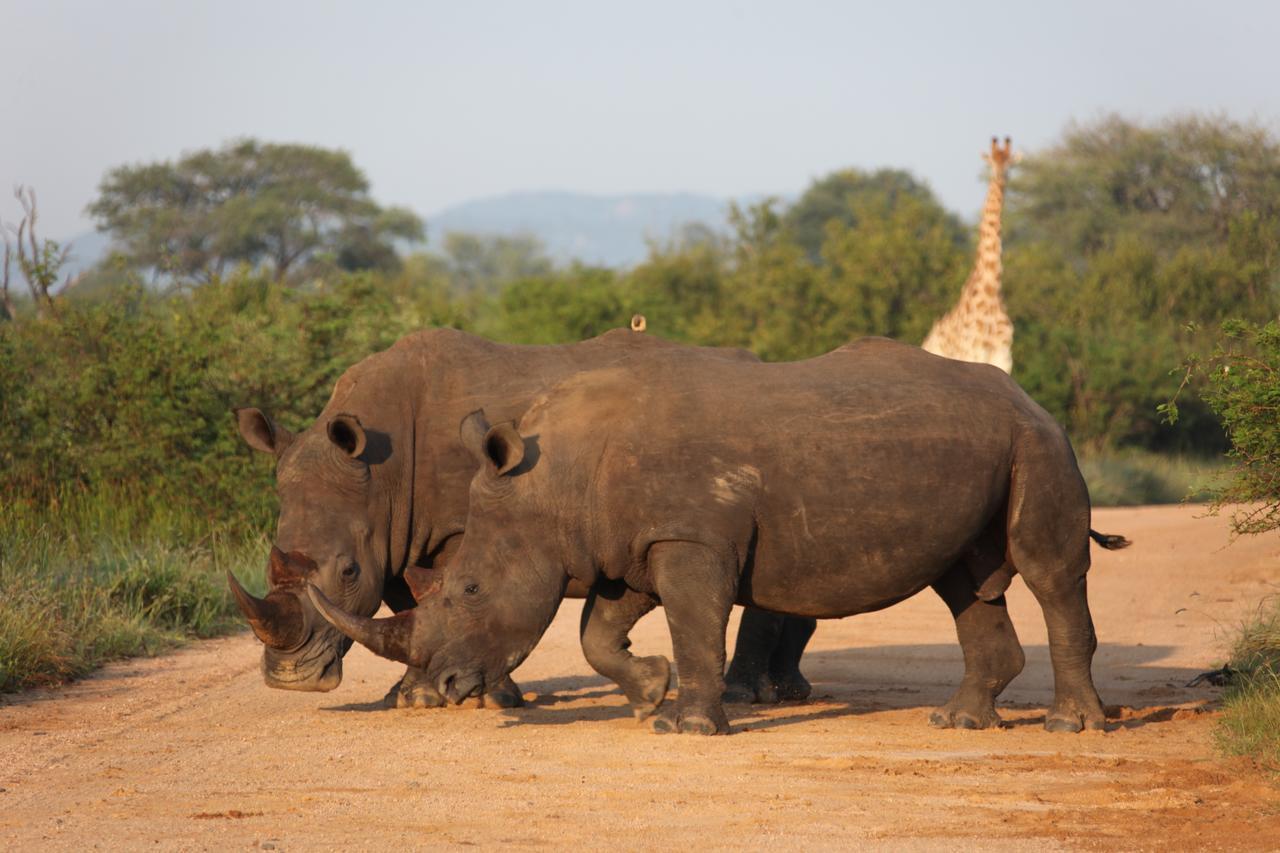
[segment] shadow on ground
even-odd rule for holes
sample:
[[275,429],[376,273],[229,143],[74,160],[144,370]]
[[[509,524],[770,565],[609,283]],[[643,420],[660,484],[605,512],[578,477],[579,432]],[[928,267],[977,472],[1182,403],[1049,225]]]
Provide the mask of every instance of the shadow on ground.
[[[762,731],[839,717],[897,710],[920,709],[923,723],[929,710],[945,702],[960,681],[964,663],[955,643],[882,646],[813,651],[805,656],[803,668],[815,688],[809,700],[772,707],[734,705],[727,708],[735,730]],[[1220,694],[1215,687],[1186,688],[1185,684],[1203,669],[1157,665],[1174,651],[1171,646],[1103,644],[1095,659],[1095,678],[1104,701],[1117,718],[1112,728],[1131,728],[1174,720],[1180,706],[1206,706]],[[619,689],[601,676],[582,674],[521,683],[524,694],[535,694],[524,708],[506,711],[504,726],[549,725],[624,720],[633,716]],[[1019,711],[1044,709],[1052,699],[1052,672],[1047,645],[1026,645],[1027,667],[1002,696],[1001,707]],[[327,707],[324,711],[384,711],[380,701]],[[1009,726],[1042,725],[1043,714],[1011,718]]]

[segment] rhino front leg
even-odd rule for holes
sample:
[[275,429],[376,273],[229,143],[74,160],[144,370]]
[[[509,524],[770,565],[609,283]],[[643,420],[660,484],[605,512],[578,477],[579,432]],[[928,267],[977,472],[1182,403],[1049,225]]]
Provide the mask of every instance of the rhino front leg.
[[654,730],[661,733],[674,732],[705,734],[728,733],[729,725],[723,707],[726,628],[736,592],[737,568],[731,559],[723,557],[707,546],[694,543],[669,541],[656,543],[649,550],[648,565],[654,585],[666,613],[678,672],[678,694],[674,709],[664,712],[654,720]]
[[618,582],[604,581],[596,584],[589,593],[582,614],[580,634],[583,651],[588,662],[597,672],[620,685],[627,697],[637,720],[647,719],[662,704],[669,686],[670,664],[664,656],[635,657],[629,650],[630,642],[627,635],[638,620],[657,605],[653,596],[635,591]]
[[995,706],[995,699],[1023,668],[1025,656],[1009,617],[1003,595],[989,602],[977,598],[972,577],[966,567],[957,565],[932,586],[951,610],[965,661],[965,674],[960,687],[946,704],[931,713],[930,722],[936,727],[978,729],[1001,725]]

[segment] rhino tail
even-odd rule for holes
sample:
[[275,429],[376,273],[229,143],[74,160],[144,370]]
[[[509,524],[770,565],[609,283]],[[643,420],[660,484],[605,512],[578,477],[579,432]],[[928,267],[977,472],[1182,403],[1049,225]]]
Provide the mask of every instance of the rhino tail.
[[1090,538],[1103,548],[1109,550],[1119,550],[1130,546],[1133,543],[1122,535],[1106,534],[1099,533],[1091,528],[1089,531]]

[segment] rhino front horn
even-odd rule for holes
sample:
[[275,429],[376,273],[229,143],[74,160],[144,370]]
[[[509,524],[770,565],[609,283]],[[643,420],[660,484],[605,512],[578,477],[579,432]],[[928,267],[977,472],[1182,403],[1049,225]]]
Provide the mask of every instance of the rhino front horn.
[[228,569],[227,576],[229,585],[239,607],[249,623],[255,635],[263,644],[276,649],[285,650],[296,648],[306,638],[305,622],[300,604],[295,596],[288,593],[270,594],[264,599],[258,598],[245,590],[233,573]]
[[315,584],[308,584],[307,592],[313,604],[323,617],[345,635],[381,656],[413,666],[424,667],[428,661],[425,656],[414,655],[411,648],[415,610],[409,610],[391,617],[381,619],[365,618],[348,613],[332,603]]

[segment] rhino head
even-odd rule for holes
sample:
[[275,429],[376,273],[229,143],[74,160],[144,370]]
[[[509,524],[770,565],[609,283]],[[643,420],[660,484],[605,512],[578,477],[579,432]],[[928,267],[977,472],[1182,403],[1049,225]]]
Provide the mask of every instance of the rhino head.
[[250,448],[275,456],[280,513],[268,569],[269,591],[263,599],[251,595],[229,571],[228,580],[238,604],[264,648],[263,675],[269,687],[305,691],[329,691],[342,680],[342,657],[350,646],[350,640],[318,616],[305,591],[309,583],[352,612],[371,616],[382,600],[388,560],[389,510],[373,485],[370,470],[370,436],[357,417],[347,414],[325,415],[313,426],[296,437],[255,408],[236,409],[239,432]]
[[311,601],[328,622],[375,653],[425,670],[428,680],[451,701],[459,702],[505,677],[524,660],[548,627],[564,595],[569,576],[564,566],[573,559],[564,551],[565,539],[550,527],[530,525],[531,518],[552,519],[561,503],[535,481],[556,479],[536,468],[538,454],[536,438],[524,439],[510,422],[490,427],[482,412],[474,412],[462,422],[461,441],[480,463],[471,485],[466,535],[443,581],[413,609],[385,619],[370,619],[337,602],[321,584],[308,584]]

